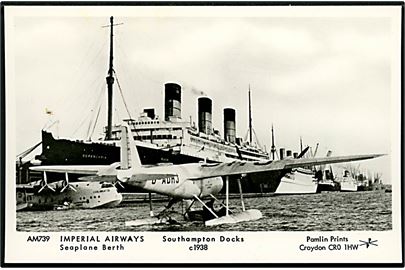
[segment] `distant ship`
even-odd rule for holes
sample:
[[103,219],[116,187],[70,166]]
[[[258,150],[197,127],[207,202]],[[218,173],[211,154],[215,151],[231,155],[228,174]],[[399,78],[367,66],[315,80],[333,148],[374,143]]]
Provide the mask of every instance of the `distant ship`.
[[[237,148],[240,152],[243,160],[254,161],[270,160],[269,154],[257,146],[253,142],[250,91],[249,87],[249,140],[245,141],[241,138],[236,136],[236,110],[232,108],[223,108],[223,136],[212,127],[212,100],[206,96],[198,98],[198,123],[197,127],[191,121],[184,121],[181,116],[182,88],[179,83],[169,82],[164,85],[165,90],[164,99],[164,119],[155,114],[155,108],[145,108],[137,120],[131,118],[123,120],[131,127],[142,164],[148,164],[169,163],[178,164],[198,162],[221,162],[239,159]],[[121,135],[119,125],[112,125],[112,118],[113,107],[112,100],[114,79],[113,58],[113,20],[111,16],[110,55],[110,60],[107,79],[108,95],[107,113],[108,117],[104,141],[88,141],[64,139],[55,139],[50,132],[42,129],[42,153],[35,157],[42,165],[108,165],[120,160],[119,140]],[[281,175],[267,172],[254,174],[241,184],[245,192],[274,192],[281,180]],[[230,191],[239,192],[236,184],[230,185]],[[23,176],[16,179],[25,179]]]
[[296,168],[291,173],[287,173],[281,180],[280,184],[276,190],[275,194],[312,194],[317,192],[318,184],[318,180],[316,179],[313,171],[308,169],[300,168]]
[[337,177],[336,182],[337,180],[340,184],[340,191],[345,192],[354,192],[358,191],[358,183],[356,179],[352,177],[349,171],[345,170],[344,173],[345,174],[341,177]]
[[16,194],[17,198],[17,211],[26,210],[62,210],[76,208],[90,208],[113,207],[119,205],[122,200],[122,194],[118,193],[116,187],[110,183],[102,182],[73,182],[69,184],[73,187],[62,191],[63,185],[63,181],[59,181],[48,184],[50,188],[40,190],[41,186],[40,183],[31,185],[18,185]]
[[358,187],[359,191],[368,191],[385,190],[388,186],[388,190],[392,189],[391,188],[390,185],[385,185],[382,180],[381,178],[382,174],[380,173],[372,173],[374,174],[367,173],[369,174],[363,173],[359,173],[355,175],[358,182]]
[[340,190],[340,184],[334,180],[333,173],[329,170],[320,170],[315,173],[316,177],[318,180],[318,184],[317,193],[325,192],[338,191]]
[[[318,184],[317,193],[325,192],[338,191],[340,190],[340,184],[336,181],[332,170],[332,166],[329,166],[329,170],[324,168],[326,167],[322,166],[317,170],[316,171],[315,176],[318,180]],[[328,157],[332,155],[332,151],[328,150],[326,157]]]
[[[281,195],[304,194],[309,194],[316,193],[318,185],[318,181],[313,170],[309,168],[297,168],[289,172],[281,179],[280,183],[275,192],[275,194]],[[301,146],[301,152],[298,156],[298,153],[293,153],[288,149],[286,153],[287,158],[299,158],[307,151],[303,151],[302,146],[302,141],[300,138]],[[274,159],[276,150],[274,139],[274,130],[272,125],[272,145],[271,150]],[[280,147],[280,154],[279,158],[284,160],[284,155],[285,149]]]

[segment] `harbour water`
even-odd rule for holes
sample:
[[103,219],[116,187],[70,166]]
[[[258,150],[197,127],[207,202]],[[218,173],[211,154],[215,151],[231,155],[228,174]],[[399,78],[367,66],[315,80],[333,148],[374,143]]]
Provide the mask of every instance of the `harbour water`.
[[[262,219],[249,222],[211,227],[206,227],[200,222],[184,222],[181,218],[181,204],[176,205],[177,213],[173,213],[173,217],[180,222],[172,225],[148,225],[137,227],[125,227],[125,221],[147,218],[149,214],[149,203],[123,203],[119,207],[106,209],[78,209],[74,210],[17,212],[17,230],[21,231],[48,232],[71,231],[360,231],[364,230],[381,231],[392,229],[392,194],[381,191],[347,193],[335,192],[315,194],[297,195],[289,195],[249,198],[245,199],[246,209],[259,209],[263,215]],[[230,199],[230,207],[236,209],[240,208],[240,199]],[[166,202],[157,202],[152,205],[156,213],[163,208]]]

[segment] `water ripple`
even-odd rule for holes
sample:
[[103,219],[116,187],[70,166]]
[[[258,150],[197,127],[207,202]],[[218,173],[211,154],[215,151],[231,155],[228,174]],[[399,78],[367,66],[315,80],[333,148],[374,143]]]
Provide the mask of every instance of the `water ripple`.
[[[125,221],[149,217],[149,207],[148,203],[128,204],[123,204],[119,207],[107,209],[89,209],[56,211],[17,212],[17,230],[22,231],[159,231],[326,231],[345,230],[349,231],[368,230],[374,230],[379,231],[392,229],[392,218],[391,193],[377,192],[359,192],[355,193],[329,193],[301,195],[262,197],[245,199],[246,209],[258,209],[263,213],[263,218],[259,220],[245,223],[231,224],[226,224],[214,227],[205,227],[201,222],[181,222],[175,225],[150,225],[138,227],[125,227]],[[236,209],[240,209],[240,200],[232,199],[229,203]],[[154,208],[157,213],[166,203],[154,203]],[[180,213],[176,213],[176,220],[180,217]]]

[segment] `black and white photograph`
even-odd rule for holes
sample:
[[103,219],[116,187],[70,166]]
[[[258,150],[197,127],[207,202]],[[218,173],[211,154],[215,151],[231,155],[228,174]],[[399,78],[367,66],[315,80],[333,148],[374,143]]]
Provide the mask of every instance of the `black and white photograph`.
[[150,3],[54,5],[28,3],[24,5],[3,4],[4,82],[3,86],[4,128],[3,230],[5,255],[1,264],[67,264],[71,263],[150,264],[264,264],[374,264],[403,265],[403,229],[402,128],[403,60],[401,40],[403,3],[336,5],[283,4],[191,2],[159,4]]

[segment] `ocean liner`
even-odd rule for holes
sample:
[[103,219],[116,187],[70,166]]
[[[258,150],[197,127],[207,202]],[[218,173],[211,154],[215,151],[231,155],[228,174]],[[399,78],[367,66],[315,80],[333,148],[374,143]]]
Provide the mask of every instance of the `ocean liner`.
[[[167,82],[164,86],[164,118],[162,119],[156,114],[154,108],[145,108],[138,119],[127,118],[123,120],[131,127],[142,164],[148,164],[169,163],[178,164],[196,162],[220,162],[238,159],[253,161],[270,160],[269,154],[258,147],[253,142],[250,92],[249,88],[249,140],[246,141],[236,136],[236,110],[232,108],[223,108],[223,137],[212,126],[212,100],[205,96],[198,98],[198,125],[196,126],[190,121],[184,121],[181,116],[182,88],[180,84],[173,82]],[[108,90],[107,115],[107,125],[105,129],[105,139],[101,141],[89,141],[65,139],[55,139],[50,131],[42,130],[42,153],[36,156],[36,160],[40,161],[41,165],[97,165],[110,164],[120,160],[120,151],[119,147],[120,131],[119,125],[113,125],[112,120],[113,106],[112,102],[114,78],[115,71],[113,67],[113,16],[110,20],[111,33],[110,38],[110,53],[108,74],[106,81]],[[267,173],[252,174],[243,183],[243,187],[246,192],[274,192],[281,180],[280,173]],[[230,191],[238,191],[237,185],[230,187]],[[240,150],[241,156],[237,155]]]

